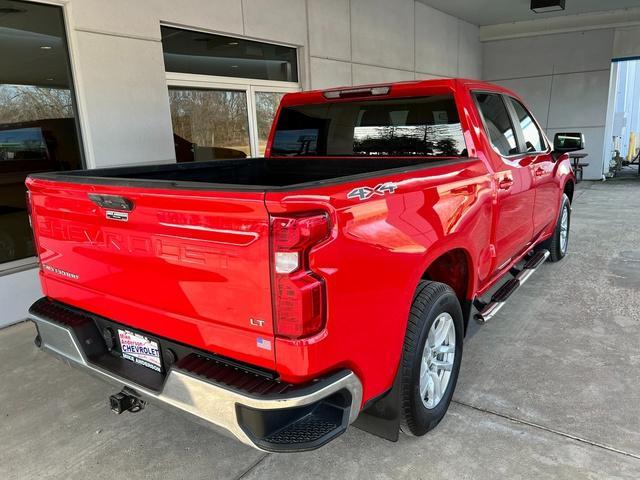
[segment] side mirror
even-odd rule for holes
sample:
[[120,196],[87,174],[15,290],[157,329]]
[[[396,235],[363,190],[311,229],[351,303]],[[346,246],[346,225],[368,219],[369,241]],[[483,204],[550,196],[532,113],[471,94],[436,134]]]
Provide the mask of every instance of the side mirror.
[[575,132],[573,133],[556,133],[554,137],[554,143],[553,148],[554,152],[559,154],[569,152],[585,149],[585,139],[584,134]]

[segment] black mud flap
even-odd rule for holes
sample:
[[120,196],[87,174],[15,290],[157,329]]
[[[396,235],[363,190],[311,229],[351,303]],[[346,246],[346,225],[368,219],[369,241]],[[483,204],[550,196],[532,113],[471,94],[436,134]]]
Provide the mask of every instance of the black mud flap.
[[400,373],[402,361],[400,361],[397,373],[393,385],[391,389],[368,405],[361,412],[356,420],[352,425],[362,430],[387,440],[397,442],[399,437],[400,427]]

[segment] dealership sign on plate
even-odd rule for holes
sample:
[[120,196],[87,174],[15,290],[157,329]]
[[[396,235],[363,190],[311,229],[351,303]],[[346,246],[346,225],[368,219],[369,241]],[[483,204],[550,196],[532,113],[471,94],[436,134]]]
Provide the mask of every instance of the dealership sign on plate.
[[156,371],[161,372],[160,350],[157,342],[150,339],[142,335],[131,332],[127,330],[118,329],[118,334],[120,342],[122,357]]

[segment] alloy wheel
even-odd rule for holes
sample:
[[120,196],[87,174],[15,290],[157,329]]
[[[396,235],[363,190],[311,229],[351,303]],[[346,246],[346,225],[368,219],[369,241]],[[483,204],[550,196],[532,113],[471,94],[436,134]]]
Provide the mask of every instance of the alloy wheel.
[[456,333],[452,316],[445,311],[437,317],[430,328],[424,347],[421,363],[419,389],[422,402],[427,409],[433,409],[439,404],[445,393],[450,380],[455,356],[456,342]]

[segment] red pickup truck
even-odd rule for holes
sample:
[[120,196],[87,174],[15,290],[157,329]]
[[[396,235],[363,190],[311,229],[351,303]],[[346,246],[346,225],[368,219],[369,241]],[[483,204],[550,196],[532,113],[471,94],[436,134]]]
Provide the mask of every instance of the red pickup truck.
[[420,436],[437,425],[449,407],[460,367],[464,335],[470,318],[486,323],[545,259],[559,260],[566,254],[574,177],[566,152],[583,148],[583,135],[574,133],[556,134],[553,146],[517,95],[498,86],[471,80],[446,79],[285,94],[277,113],[264,158],[254,158],[39,174],[27,178],[29,208],[39,256],[43,297],[29,309],[38,330],[35,344],[123,389],[109,399],[114,412],[137,411],[148,401],[170,406],[261,450],[278,452],[311,450],[342,434],[351,423],[394,441],[400,431]]

